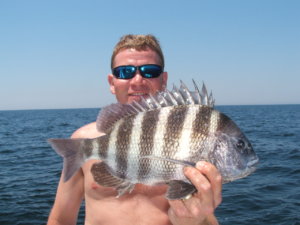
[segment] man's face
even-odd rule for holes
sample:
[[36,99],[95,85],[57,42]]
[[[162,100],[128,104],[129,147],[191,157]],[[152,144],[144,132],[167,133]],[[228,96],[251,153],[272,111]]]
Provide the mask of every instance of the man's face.
[[[113,74],[109,74],[108,77],[111,92],[116,95],[117,101],[124,104],[126,103],[130,103],[135,100],[139,100],[142,96],[146,97],[150,94],[153,94],[164,89],[166,87],[167,79],[167,72],[163,72],[159,77],[155,78],[143,78],[138,70],[135,75],[132,79],[119,79],[113,76]],[[119,52],[115,57],[114,63],[114,67],[126,65],[131,65],[138,66],[146,64],[155,64],[160,65],[159,57],[155,51],[149,49],[145,51],[138,51],[134,49],[126,49]]]

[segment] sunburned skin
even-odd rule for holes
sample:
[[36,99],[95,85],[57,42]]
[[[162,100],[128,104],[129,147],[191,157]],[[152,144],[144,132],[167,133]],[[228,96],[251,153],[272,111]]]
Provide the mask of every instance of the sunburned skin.
[[[84,179],[84,193],[86,213],[85,218],[85,225],[100,224],[110,224],[113,220],[115,225],[130,225],[135,224],[144,225],[142,224],[153,225],[162,224],[169,225],[171,224],[168,216],[168,210],[170,206],[168,202],[165,198],[165,193],[167,189],[167,185],[151,186],[147,186],[140,184],[136,184],[132,192],[124,195],[118,198],[116,197],[118,193],[114,188],[105,187],[101,186],[95,182],[91,172],[92,164],[100,162],[97,160],[88,160],[81,168]],[[94,138],[103,135],[97,131],[95,123],[91,123],[72,135],[72,138],[84,138],[87,134],[90,138]]]
[[[140,184],[137,184],[132,192],[124,195],[116,199],[117,192],[114,188],[102,187],[95,182],[91,174],[90,170],[92,166],[98,160],[92,160],[85,163],[82,169],[85,178],[84,182],[86,213],[85,224],[109,224],[111,220],[116,224],[136,224],[136,220],[140,224],[170,224],[168,216],[169,203],[164,197],[167,187],[166,185],[156,186],[151,187]],[[101,216],[96,216],[97,214],[101,214]]]

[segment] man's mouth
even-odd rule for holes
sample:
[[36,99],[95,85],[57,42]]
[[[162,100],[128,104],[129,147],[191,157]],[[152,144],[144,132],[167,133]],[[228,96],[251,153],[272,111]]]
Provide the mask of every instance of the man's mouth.
[[129,98],[130,98],[132,102],[132,100],[139,101],[142,97],[146,98],[150,95],[149,94],[144,92],[136,92],[138,93],[133,93],[129,94]]
[[141,92],[139,93],[132,93],[128,95],[130,96],[145,96],[149,94]]

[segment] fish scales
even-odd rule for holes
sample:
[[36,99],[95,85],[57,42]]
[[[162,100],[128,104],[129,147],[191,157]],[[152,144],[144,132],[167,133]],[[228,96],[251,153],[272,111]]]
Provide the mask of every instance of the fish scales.
[[[117,146],[117,136],[119,128],[123,120],[118,120],[120,121],[117,121],[111,132],[110,134],[109,132],[109,138],[108,151],[107,158],[105,158],[109,166],[112,170],[112,171],[116,171],[117,169],[117,151],[118,153]],[[99,149],[99,153],[100,152],[103,150]],[[100,139],[102,139],[101,137]],[[100,157],[100,154],[99,155]]]
[[[168,107],[160,109],[160,120],[155,124],[157,125],[155,137],[158,139],[154,139],[155,141],[155,145],[153,145],[153,155],[159,158],[172,158],[178,148],[178,139],[182,129],[182,126],[186,112],[186,109],[183,107]],[[160,180],[169,180],[174,171],[174,165],[167,161],[163,160],[151,160],[150,167],[150,172],[148,177],[144,177],[147,184],[153,184]]]
[[[187,127],[189,123],[193,120],[190,113],[196,107],[189,107],[182,105],[180,106],[176,106],[172,108],[167,116],[167,126],[163,129],[165,129],[164,142],[163,149],[160,157],[165,158],[182,159],[186,159],[189,155],[189,149],[187,143],[189,143],[189,135],[187,131],[191,131],[191,129]],[[156,160],[152,162],[156,168],[152,170],[156,171],[155,177],[164,180],[178,179],[182,179],[182,175],[181,171],[183,167],[181,164],[176,164],[172,162],[164,160]],[[177,155],[181,155],[181,158]]]
[[[206,160],[207,158],[207,152],[211,151],[211,147],[208,143],[213,143],[214,136],[214,132],[217,128],[218,115],[215,110],[209,107],[205,106],[201,106],[197,114],[193,124],[193,130],[191,139],[190,144],[191,151],[191,155],[194,159],[196,156],[198,159],[202,159]],[[196,141],[198,140],[203,140],[201,141]],[[201,155],[198,154],[201,153]]]
[[[81,143],[82,147],[82,152],[85,158],[86,159],[87,159],[91,158],[93,154],[93,150],[95,145],[94,142],[96,141],[91,140],[87,140],[83,143],[85,144]],[[98,149],[97,147],[96,149]]]
[[[159,109],[158,119],[155,124],[156,124],[156,126],[153,140],[155,141],[155,145],[153,145],[152,150],[152,155],[159,157],[157,158],[161,158],[163,157],[162,152],[163,154],[164,138],[166,134],[166,129],[168,122],[168,116],[169,114],[172,109],[171,107],[167,107],[160,110]],[[161,172],[156,170],[157,168],[156,164],[158,163],[157,161],[150,158],[146,158],[151,161],[150,162],[150,167],[149,176],[145,178],[145,182],[148,184],[154,183],[157,177],[161,177]]]
[[[158,110],[153,110],[146,113],[145,113],[143,121],[141,125],[142,131],[139,142],[140,142],[140,150],[141,148],[140,155],[141,157],[154,154],[153,153],[154,143],[154,139],[158,121],[159,121],[159,115],[160,111]],[[151,169],[151,159],[147,158],[141,158],[140,160],[139,158],[138,169],[138,175],[137,179],[141,181],[143,181],[149,176]]]
[[98,154],[100,158],[107,158],[108,156],[109,142],[109,138],[110,136],[108,135],[103,136],[101,139],[95,139],[96,142],[98,142],[98,147],[99,145],[98,149],[96,148],[93,149],[93,158],[95,158],[95,160],[98,156]]
[[180,143],[180,137],[183,130],[183,127],[184,123],[188,117],[186,117],[186,114],[188,110],[188,108],[184,106],[181,106],[177,107],[172,107],[172,109],[169,114],[167,119],[167,123],[166,130],[164,138],[164,143],[162,155],[163,157],[172,158],[173,158],[176,153],[178,150]]
[[[165,108],[161,110],[155,110],[137,114],[137,116],[131,116],[123,120],[121,124],[118,124],[117,141],[117,155],[118,157],[116,161],[117,165],[116,174],[121,177],[125,178],[129,178],[137,182],[143,181],[152,184],[159,178],[163,180],[167,180],[175,177],[177,172],[182,169],[182,165],[173,164],[168,161],[158,160],[152,160],[148,158],[142,158],[142,156],[152,155],[150,154],[154,151],[155,156],[163,158],[171,158],[184,160],[188,159],[189,160],[194,159],[195,155],[190,152],[192,148],[188,144],[189,142],[192,146],[191,136],[193,133],[192,127],[195,119],[210,121],[211,109],[206,117],[203,111],[201,112],[202,118],[197,117],[195,112],[204,107],[196,106],[176,106],[178,107]],[[154,135],[145,135],[150,130],[159,132],[155,135],[160,136],[162,130],[164,133],[163,138],[160,145],[156,145],[154,149],[153,148]],[[159,120],[154,120],[148,114],[158,116],[159,112],[161,115],[162,123],[158,123]],[[201,139],[205,139],[209,128],[208,128],[206,133],[201,130],[202,134]],[[143,130],[144,132],[144,137],[140,137]],[[160,124],[159,130],[155,128]],[[162,126],[163,122],[162,121],[166,122],[166,124]],[[129,163],[129,169],[127,170],[128,161]],[[155,181],[150,180],[155,177]],[[209,124],[205,127],[210,127],[210,124]],[[151,174],[149,171],[155,171]],[[157,144],[159,140],[155,142]]]
[[[190,147],[192,154],[190,156],[195,157],[198,153],[200,149],[202,155],[204,150],[205,152],[205,141],[208,136],[209,133],[210,121],[211,116],[212,108],[204,106],[200,106],[199,108],[198,106],[198,111],[195,116],[195,120],[193,122],[192,126],[192,130],[190,143]],[[197,141],[199,140],[203,140],[201,142]]]
[[[107,154],[108,146],[109,136],[105,136],[105,139],[104,136],[101,140],[99,139],[94,139],[84,140],[85,144],[83,148],[83,151],[85,160],[95,159],[99,159],[99,155],[102,158],[107,158]],[[101,150],[101,151],[98,150],[102,149]]]
[[[174,113],[176,110],[172,108],[164,108],[159,110],[158,109],[150,111],[144,113],[140,113],[137,115],[143,115],[143,120],[136,121],[135,124],[137,124],[137,132],[131,138],[131,147],[130,145],[131,153],[131,157],[130,163],[134,169],[132,173],[128,173],[129,178],[138,182],[144,181],[148,184],[152,184],[156,182],[158,178],[165,179],[162,177],[167,174],[164,169],[164,164],[167,161],[154,161],[148,158],[143,158],[143,156],[148,156],[153,154],[158,157],[170,157],[170,146],[168,146],[169,140],[174,142],[175,138],[168,139],[168,133],[170,133],[167,128],[173,123],[172,116],[177,116],[178,118],[178,114]],[[173,147],[174,151],[176,149]],[[138,168],[135,166],[138,165]],[[138,172],[136,175],[136,171]],[[174,131],[174,125],[173,128]]]
[[[182,175],[180,171],[184,167],[180,164],[176,164],[165,160],[152,160],[148,158],[142,158],[142,156],[149,155],[154,152],[155,157],[167,158],[171,158],[183,160],[191,160],[195,162],[195,155],[192,153],[189,145],[184,146],[184,142],[192,144],[190,136],[193,132],[192,128],[196,118],[203,122],[202,126],[206,127],[206,131],[197,132],[202,134],[201,139],[205,140],[209,132],[215,129],[210,127],[216,124],[210,122],[216,119],[210,117],[213,115],[211,110],[201,112],[202,118],[197,117],[194,112],[204,107],[198,106],[184,106],[169,107],[157,110],[140,113],[135,116],[131,116],[124,119],[121,124],[118,124],[117,145],[117,168],[115,173],[122,178],[128,178],[135,182],[143,182],[150,184],[159,183],[159,180],[182,179]],[[149,136],[144,136],[144,139],[140,138],[141,130],[148,131],[149,128],[158,132],[153,136],[159,136],[162,138],[157,140]],[[148,121],[150,117],[146,116],[151,113],[160,114],[162,120]],[[148,161],[148,168],[143,164],[145,159]],[[128,161],[132,168],[127,171],[127,165]],[[148,143],[149,145],[142,146],[141,143]],[[201,154],[198,153],[197,156],[201,158]],[[147,124],[147,128],[142,126]],[[164,135],[160,135],[163,130]],[[159,129],[155,128],[159,125]],[[155,144],[152,142],[155,140]]]
[[166,194],[167,199],[181,199],[197,190],[184,175],[183,170],[184,166],[194,166],[197,161],[204,160],[214,164],[223,176],[224,183],[247,176],[254,171],[258,160],[250,142],[239,128],[229,117],[213,108],[214,100],[212,95],[208,96],[205,85],[201,92],[195,84],[195,92],[189,91],[183,83],[178,90],[175,86],[171,92],[167,90],[151,97],[131,104],[114,104],[106,107],[101,110],[97,120],[97,129],[106,135],[93,139],[50,139],[49,142],[58,154],[64,157],[64,180],[67,181],[82,165],[86,161],[93,159],[100,159],[99,163],[92,164],[91,172],[96,182],[103,186],[116,188],[119,196],[131,191],[136,183],[142,183],[148,185],[154,185],[162,183],[168,184],[169,188]]
[[139,151],[140,145],[140,138],[143,132],[143,126],[142,126],[144,118],[146,113],[141,113],[137,114],[133,122],[132,132],[131,132],[128,149],[125,151],[128,151],[127,161],[128,165],[128,169],[126,172],[126,177],[130,177],[132,180],[136,181],[138,180],[139,168],[139,155],[142,153]]
[[[180,150],[181,144],[182,144],[181,140],[182,134],[184,132],[185,128],[184,126],[189,117],[188,113],[189,109],[187,107],[183,106],[173,107],[173,112],[170,116],[168,120],[167,132],[167,136],[165,137],[166,143],[165,141],[164,151],[167,153],[163,155],[166,158],[171,158],[176,159],[176,155]],[[175,179],[179,179],[183,177],[179,176],[177,176],[183,174],[178,171],[182,170],[182,165],[175,164],[167,161],[161,161],[165,164],[163,165],[162,165],[164,169],[164,174],[163,179],[168,180]],[[188,153],[190,149],[186,148],[185,149],[186,153]]]
[[135,115],[127,118],[126,120],[124,119],[120,125],[119,124],[116,140],[116,164],[117,168],[116,169],[116,173],[122,177],[125,178],[127,173],[127,166],[128,162],[127,162],[129,154],[130,144],[130,138],[132,135],[134,122],[137,116]]
[[179,140],[179,146],[174,157],[174,159],[175,159],[181,160],[180,159],[190,160],[195,156],[192,142],[196,140],[194,139],[193,138],[194,132],[197,132],[194,128],[195,121],[197,120],[197,116],[202,108],[198,105],[195,105],[187,107],[187,111],[183,126],[183,127]]

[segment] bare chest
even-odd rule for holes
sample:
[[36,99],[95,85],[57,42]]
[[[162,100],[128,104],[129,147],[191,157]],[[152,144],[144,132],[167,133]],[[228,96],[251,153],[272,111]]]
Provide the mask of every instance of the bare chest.
[[100,221],[96,223],[102,224],[111,223],[118,224],[118,221],[121,217],[120,224],[169,224],[169,221],[167,213],[169,206],[168,202],[164,197],[167,186],[153,186],[153,187],[137,184],[132,192],[116,199],[117,193],[116,189],[100,186],[94,180],[90,170],[93,163],[98,162],[94,160],[89,161],[82,167],[85,179],[84,183],[86,208],[86,220],[95,220],[95,215],[99,215]]

